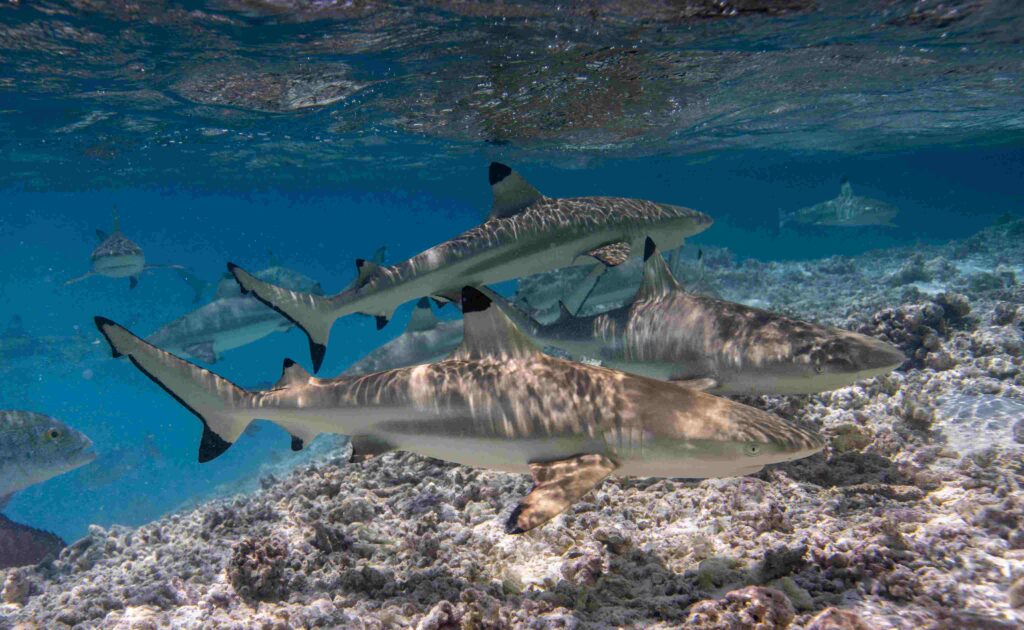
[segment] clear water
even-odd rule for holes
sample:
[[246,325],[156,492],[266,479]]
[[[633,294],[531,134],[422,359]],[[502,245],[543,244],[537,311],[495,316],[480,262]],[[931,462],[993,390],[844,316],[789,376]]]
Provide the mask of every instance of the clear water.
[[[96,228],[109,230],[111,205],[119,206],[124,232],[144,248],[149,262],[182,264],[212,283],[230,260],[253,269],[267,265],[271,249],[283,264],[320,281],[328,293],[342,289],[354,275],[353,260],[387,244],[389,261],[399,261],[482,221],[491,202],[485,171],[490,160],[507,161],[550,196],[615,195],[678,203],[709,213],[717,223],[693,243],[730,247],[740,258],[803,259],[965,237],[1024,206],[1024,6],[1014,1],[836,1],[641,3],[412,3],[408,4],[262,1],[98,2],[48,0],[0,3],[0,325],[17,314],[46,348],[34,357],[1,359],[0,408],[27,408],[57,416],[92,437],[100,454],[98,462],[19,493],[3,513],[73,541],[92,523],[137,525],[216,494],[251,487],[260,465],[297,461],[284,432],[267,424],[211,464],[194,461],[200,424],[129,365],[111,360],[91,322],[100,313],[144,334],[194,308],[189,290],[172,272],[152,271],[131,291],[126,280],[95,278],[64,288],[63,281],[87,271]],[[899,206],[898,227],[778,229],[778,213],[835,197],[843,175],[863,194]],[[295,330],[225,354],[215,370],[244,385],[276,380],[284,356],[306,361],[306,340]],[[370,318],[350,317],[336,323],[323,374],[331,375],[403,331],[409,305],[380,333]]]

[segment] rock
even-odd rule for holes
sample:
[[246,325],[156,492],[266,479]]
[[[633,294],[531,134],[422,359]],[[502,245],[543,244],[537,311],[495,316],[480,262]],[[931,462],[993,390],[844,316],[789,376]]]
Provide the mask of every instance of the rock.
[[813,618],[806,626],[806,630],[871,630],[871,627],[862,620],[858,615],[851,611],[831,607],[824,610]]
[[738,582],[741,576],[740,572],[736,570],[737,564],[735,560],[727,557],[711,557],[700,562],[697,573],[698,584],[705,588],[720,587],[732,582]]
[[795,615],[793,606],[784,593],[774,589],[755,586],[751,586],[732,591],[723,598],[718,600],[705,600],[692,605],[685,625],[710,630],[735,630],[741,628],[761,630],[781,630],[789,626]]
[[1024,418],[1020,418],[1014,425],[1013,428],[1013,433],[1014,439],[1017,443],[1024,444]]
[[0,592],[0,601],[9,604],[25,604],[31,591],[31,583],[27,578],[24,572],[14,569],[9,572],[5,579]]
[[808,591],[800,586],[790,577],[786,576],[771,582],[767,585],[784,593],[792,603],[796,610],[806,611],[814,609],[814,602],[812,597]]
[[855,425],[847,423],[840,425],[833,430],[834,434],[831,441],[831,445],[837,452],[842,453],[853,451],[858,451],[868,446],[872,440],[872,435],[864,429]]
[[266,539],[256,540],[249,538],[244,539],[234,547],[227,571],[228,580],[240,596],[257,600],[270,601],[282,598],[286,593],[285,566],[288,554],[288,546],[285,540],[277,536]]
[[791,574],[805,564],[804,557],[808,548],[804,545],[791,548],[780,545],[766,552],[757,569],[757,574],[761,582],[767,582]]
[[1024,607],[1024,576],[1016,580],[1010,587],[1008,593],[1008,598],[1010,606],[1015,609]]

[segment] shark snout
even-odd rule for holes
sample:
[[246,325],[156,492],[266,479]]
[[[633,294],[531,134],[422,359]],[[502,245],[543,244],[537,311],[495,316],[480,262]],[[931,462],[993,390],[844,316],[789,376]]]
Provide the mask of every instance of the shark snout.
[[865,338],[855,354],[855,362],[861,371],[868,371],[878,373],[884,373],[897,368],[907,359],[902,351],[894,345],[872,338]]

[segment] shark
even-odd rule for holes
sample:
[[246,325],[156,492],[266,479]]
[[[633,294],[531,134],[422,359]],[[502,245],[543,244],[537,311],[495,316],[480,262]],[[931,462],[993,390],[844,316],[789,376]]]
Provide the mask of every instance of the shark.
[[[206,363],[216,363],[224,352],[250,344],[276,332],[286,331],[294,327],[291,322],[250,296],[243,295],[237,291],[237,284],[232,279],[231,284],[236,290],[218,290],[218,295],[224,295],[190,312],[158,329],[147,338],[152,343],[172,351]],[[316,294],[322,293],[318,283],[301,274],[279,266],[274,266],[256,273],[257,277],[275,279],[283,286],[296,290],[304,290]]]
[[442,321],[435,316],[428,298],[421,298],[416,304],[407,326],[400,336],[381,346],[353,364],[342,373],[346,376],[352,376],[439,361],[456,349],[463,340],[463,323],[459,320]]
[[115,206],[113,213],[113,230],[109,233],[100,229],[95,230],[99,243],[91,253],[91,270],[85,274],[65,281],[64,286],[76,283],[94,276],[103,276],[113,278],[129,278],[129,288],[134,289],[137,285],[142,272],[155,269],[173,269],[194,291],[194,302],[199,302],[206,288],[206,283],[192,274],[184,266],[169,264],[148,264],[141,247],[122,233],[120,226],[120,217]]
[[290,359],[285,359],[281,377],[272,389],[252,391],[151,345],[109,319],[95,317],[97,328],[110,344],[114,357],[124,356],[202,421],[199,462],[211,461],[227,450],[255,418],[272,421],[292,434],[292,449],[299,449],[323,432],[352,436],[353,450],[405,450],[471,467],[533,475],[534,487],[511,511],[504,528],[511,534],[523,533],[545,523],[579,500],[609,475],[699,478],[751,474],[768,465],[809,456],[824,448],[816,429],[734,401],[650,378],[555,358],[540,352],[505,313],[478,289],[466,286],[460,293],[465,337],[459,347],[443,361],[363,375],[320,379]]
[[589,264],[595,270],[616,266],[626,261],[647,235],[665,243],[677,243],[710,227],[712,219],[701,212],[680,206],[635,199],[607,197],[552,198],[545,196],[506,164],[491,163],[488,174],[494,200],[489,218],[482,224],[402,262],[384,267],[360,259],[356,261],[358,280],[356,286],[328,298],[290,290],[263,281],[233,263],[227,264],[243,291],[252,294],[293,321],[308,337],[314,373],[322,364],[332,324],[339,318],[356,312],[375,317],[378,329],[385,327],[398,305],[429,296],[443,302],[458,302],[461,286],[496,283],[561,267]]
[[838,197],[788,213],[780,212],[779,228],[788,223],[810,224],[825,226],[851,227],[876,225],[887,227],[895,227],[891,220],[900,212],[898,208],[886,202],[853,194],[852,186],[846,177],[842,177],[840,191]]
[[808,394],[839,388],[892,371],[905,361],[905,356],[897,347],[866,335],[801,321],[733,302],[687,292],[677,282],[652,238],[647,238],[644,247],[644,268],[640,286],[631,304],[587,317],[572,316],[564,306],[559,320],[542,325],[489,289],[483,289],[536,344],[561,348],[574,357],[599,360],[603,366],[729,395]]

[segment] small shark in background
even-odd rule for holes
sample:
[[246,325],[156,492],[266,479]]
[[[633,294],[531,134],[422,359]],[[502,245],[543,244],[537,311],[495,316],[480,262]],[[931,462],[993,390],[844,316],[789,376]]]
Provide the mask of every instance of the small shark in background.
[[[96,457],[92,443],[85,435],[55,419],[36,412],[0,410],[0,510],[4,507],[14,493],[90,463]],[[49,557],[55,557],[64,544],[57,536],[16,523],[0,515],[0,569],[38,563]]]
[[155,269],[173,269],[194,291],[194,302],[198,302],[206,289],[206,283],[196,277],[180,265],[165,265],[147,264],[141,247],[121,232],[119,215],[115,207],[113,211],[113,232],[109,234],[97,228],[96,233],[100,242],[91,254],[91,270],[84,275],[68,280],[63,284],[66,286],[97,275],[113,278],[129,278],[129,287],[133,289],[137,286],[140,274],[144,271]]
[[728,301],[686,292],[676,281],[651,238],[645,242],[643,279],[632,304],[593,316],[575,317],[564,310],[561,318],[552,324],[539,324],[488,289],[483,289],[519,326],[523,332],[538,344],[558,347],[578,358],[598,359],[607,367],[659,379],[673,380],[719,394],[808,394],[844,387],[859,380],[884,374],[900,366],[906,358],[897,347],[862,334],[808,323]]
[[403,334],[373,351],[344,371],[343,376],[352,376],[439,361],[456,349],[463,340],[463,324],[461,320],[441,321],[434,315],[428,298],[421,298],[418,302]]
[[642,244],[644,236],[651,235],[666,243],[680,244],[684,238],[702,232],[712,224],[711,217],[687,208],[643,200],[603,197],[560,199],[548,198],[504,164],[492,163],[488,172],[494,198],[490,218],[482,224],[397,265],[383,267],[357,259],[358,285],[331,297],[321,297],[278,287],[259,279],[234,264],[227,264],[242,288],[295,322],[308,335],[314,372],[321,367],[333,321],[354,312],[376,317],[378,329],[386,325],[398,305],[427,296],[450,302],[459,301],[461,286],[496,283],[561,267],[590,264],[597,270],[621,264],[627,260],[634,245]]
[[14,315],[0,335],[0,372],[16,360],[44,357],[43,358],[61,362],[65,365],[77,365],[95,350],[90,340],[83,334],[60,336],[51,335],[37,336],[30,334],[26,329],[20,315]]
[[215,374],[150,345],[108,319],[96,317],[97,327],[111,345],[114,356],[128,356],[132,363],[199,418],[203,425],[198,460],[211,461],[229,448],[255,418],[271,420],[292,434],[292,449],[300,449],[322,432],[350,435],[357,456],[364,442],[377,450],[402,449],[464,465],[504,471],[532,473],[535,488],[519,502],[506,523],[506,532],[521,533],[543,524],[576,502],[610,474],[667,477],[708,477],[750,474],[766,465],[806,457],[824,448],[817,431],[743,404],[670,383],[551,357],[540,352],[482,292],[466,286],[459,295],[464,317],[464,341],[451,356],[439,362],[352,377],[317,379],[291,360],[285,360],[283,374],[272,390],[248,391]]
[[[273,333],[290,329],[293,325],[290,321],[252,297],[241,294],[235,281],[231,279],[229,283],[222,282],[217,293],[217,299],[165,325],[147,338],[149,342],[179,354],[208,363],[215,363],[224,352],[250,344]],[[318,283],[300,273],[278,266],[259,271],[256,276],[292,290],[320,295],[322,291]]]
[[627,304],[633,299],[642,274],[642,264],[639,258],[632,258],[622,264],[609,269],[592,283],[586,268],[574,267],[561,269],[521,278],[518,282],[514,302],[529,311],[532,317],[543,323],[548,323],[559,318],[563,304],[572,313],[583,314],[589,311],[601,311]]
[[895,227],[892,221],[899,212],[899,209],[883,201],[854,195],[849,181],[844,177],[841,181],[840,193],[836,198],[788,213],[780,211],[780,228],[789,223],[850,227],[857,226],[877,226]]

